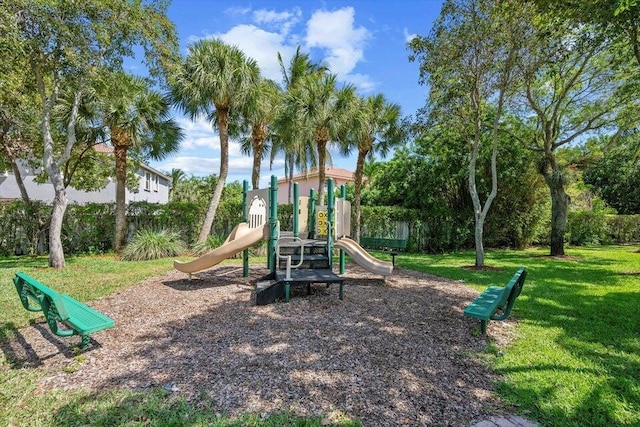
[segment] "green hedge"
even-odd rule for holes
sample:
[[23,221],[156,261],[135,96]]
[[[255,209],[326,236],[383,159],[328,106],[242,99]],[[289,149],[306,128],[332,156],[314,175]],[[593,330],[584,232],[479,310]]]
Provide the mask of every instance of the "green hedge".
[[[473,248],[473,219],[469,217],[462,221],[447,217],[431,215],[421,210],[392,207],[380,207],[362,206],[362,237],[402,237],[408,231],[408,251],[436,253]],[[44,253],[48,251],[48,227],[51,207],[38,203],[27,205],[21,201],[0,203],[0,255]],[[111,251],[115,224],[115,205],[109,204],[68,205],[63,224],[63,245],[67,254],[73,254]],[[165,229],[179,234],[184,243],[193,244],[197,239],[205,212],[194,203],[182,202],[163,205],[141,202],[129,204],[127,214],[130,238],[140,229]],[[622,244],[640,242],[640,215],[608,215],[581,210],[570,212],[567,236],[569,243],[576,245],[606,243]],[[233,205],[219,211],[211,233],[224,238],[241,219],[241,207]],[[280,205],[277,210],[282,230],[292,230],[292,205]],[[490,227],[485,234],[485,245],[492,248],[492,242],[504,242],[507,231],[500,229],[500,236],[494,236],[495,232]],[[517,247],[522,243],[519,238],[509,243]],[[540,239],[549,234],[548,229],[539,232]],[[406,225],[406,230],[398,224]]]

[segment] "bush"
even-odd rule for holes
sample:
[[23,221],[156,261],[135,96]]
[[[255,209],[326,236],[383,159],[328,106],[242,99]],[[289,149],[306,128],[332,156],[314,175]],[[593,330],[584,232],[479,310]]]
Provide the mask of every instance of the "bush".
[[609,237],[616,243],[621,244],[637,242],[640,242],[640,215],[607,215],[607,225]]
[[225,238],[215,235],[209,235],[204,242],[198,242],[194,244],[191,251],[194,256],[199,256],[204,254],[212,250],[221,246],[224,242]]
[[590,244],[599,244],[605,242],[608,236],[607,229],[607,218],[604,213],[593,210],[576,210],[569,213],[568,217],[569,243],[578,246]]
[[186,247],[177,233],[162,229],[158,231],[150,229],[140,229],[134,238],[125,248],[122,253],[122,260],[132,261],[149,260],[176,256],[181,255],[186,252]]

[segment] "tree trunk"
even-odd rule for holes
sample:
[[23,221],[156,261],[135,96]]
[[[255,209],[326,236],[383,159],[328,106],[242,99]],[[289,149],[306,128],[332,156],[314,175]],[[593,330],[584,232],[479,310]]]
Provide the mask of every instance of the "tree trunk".
[[[48,174],[55,191],[50,222],[49,233],[49,266],[55,268],[60,269],[65,267],[65,259],[61,236],[64,214],[68,203],[64,183],[64,179],[60,170],[60,166],[54,159],[54,141],[51,133],[50,116],[53,103],[51,99],[44,106],[42,124],[43,140],[43,155],[44,167]],[[68,146],[69,150],[64,150],[70,152],[71,142]]]
[[354,218],[353,237],[355,241],[359,243],[361,232],[361,193],[363,184],[364,166],[365,160],[369,150],[364,150],[360,149],[358,153],[356,169],[354,176],[355,195],[354,196]]
[[220,172],[215,190],[205,218],[205,220],[198,239],[198,243],[203,243],[209,236],[225,184],[228,173],[228,111],[220,108],[216,109],[216,120],[219,131],[221,148],[220,161]]
[[326,149],[327,143],[329,139],[328,131],[322,128],[316,131],[316,141],[318,152],[318,171],[319,173],[318,178],[319,182],[318,189],[318,205],[324,205],[324,193],[326,170],[325,172],[326,154]]
[[292,204],[293,183],[294,167],[294,155],[292,154],[291,153],[288,159],[289,164],[288,175],[288,204]]
[[253,151],[252,181],[253,190],[259,190],[260,169],[264,146],[264,141],[266,138],[266,133],[264,129],[264,125],[260,124],[261,125],[254,125],[252,129]]
[[549,188],[552,202],[551,223],[551,231],[550,256],[561,256],[565,255],[564,248],[564,237],[567,226],[568,208],[570,199],[565,190],[564,185],[564,178],[561,171],[556,169],[551,172],[544,175],[545,180]]
[[115,216],[115,229],[114,248],[116,252],[120,252],[126,244],[126,202],[125,198],[126,192],[127,156],[128,144],[120,139],[125,137],[116,130],[111,130],[112,142],[114,146],[115,162],[116,194],[115,201],[116,201]]
[[482,126],[480,112],[480,95],[476,86],[471,95],[475,113],[474,122],[474,137],[472,143],[472,149],[469,155],[468,184],[469,192],[473,203],[474,213],[475,230],[474,235],[476,256],[475,257],[475,267],[484,267],[484,249],[482,240],[483,236],[484,212],[480,198],[477,191],[476,176],[476,168],[481,136],[481,128]]
[[476,254],[475,265],[477,267],[484,267],[484,259],[483,234],[483,228],[485,216],[483,215],[475,215],[475,230],[474,234],[475,240],[475,250]]
[[65,267],[65,258],[62,243],[61,236],[64,214],[68,203],[61,173],[57,164],[53,163],[47,169],[52,183],[55,190],[55,195],[53,200],[53,204],[49,230],[49,266],[58,269]]

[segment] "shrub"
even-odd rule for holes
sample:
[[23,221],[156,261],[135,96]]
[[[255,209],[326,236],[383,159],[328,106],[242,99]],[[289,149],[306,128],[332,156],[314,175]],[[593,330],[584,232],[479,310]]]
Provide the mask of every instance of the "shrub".
[[600,244],[604,242],[607,236],[607,218],[604,213],[593,210],[578,210],[569,212],[568,219],[569,241],[572,245]]
[[194,244],[191,251],[194,256],[199,256],[204,254],[220,246],[224,243],[225,238],[215,235],[209,235],[205,241]]
[[177,233],[168,231],[165,229],[158,230],[146,229],[140,229],[134,238],[125,248],[122,253],[122,260],[132,261],[149,260],[177,256],[186,252],[186,246],[180,239]]

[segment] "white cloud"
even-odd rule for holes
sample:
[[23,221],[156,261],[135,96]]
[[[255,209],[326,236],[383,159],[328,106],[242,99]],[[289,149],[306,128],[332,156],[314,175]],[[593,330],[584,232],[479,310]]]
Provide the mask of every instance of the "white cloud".
[[244,7],[230,7],[232,8],[227,8],[224,12],[225,14],[230,15],[246,15],[250,13],[251,12],[251,8],[247,7],[243,8]]
[[268,24],[278,23],[284,21],[286,21],[292,17],[291,13],[286,11],[282,12],[270,11],[262,9],[263,10],[257,10],[253,12],[253,18],[256,23],[261,24],[265,23]]
[[285,35],[289,34],[291,30],[300,20],[302,16],[302,12],[300,8],[295,8],[290,11],[279,12],[272,10],[267,10],[261,9],[253,12],[253,18],[255,23],[269,26],[271,28],[278,28],[280,34]]
[[308,48],[316,47],[324,50],[326,55],[324,60],[328,65],[331,71],[342,78],[350,73],[360,61],[364,59],[364,47],[371,34],[365,27],[354,28],[354,16],[355,10],[351,7],[346,7],[332,12],[321,10],[315,11],[307,23],[307,34],[305,40]]
[[185,150],[194,150],[200,148],[219,149],[220,144],[218,135],[213,129],[211,124],[205,118],[199,118],[193,121],[186,117],[176,117],[175,119],[177,123],[183,130],[185,137],[181,144],[181,148]]
[[419,34],[415,33],[409,33],[407,28],[403,28],[403,32],[405,40],[405,42],[409,43],[410,42]]
[[253,11],[246,9],[228,9],[225,13],[252,17],[254,24],[241,24],[233,27],[225,33],[207,34],[203,36],[190,35],[188,38],[191,43],[201,39],[214,37],[239,48],[249,57],[256,60],[264,76],[277,82],[281,82],[282,78],[280,66],[277,59],[278,52],[282,55],[284,63],[288,64],[298,45],[303,45],[306,52],[313,48],[321,49],[323,57],[322,63],[327,65],[333,73],[337,74],[340,80],[355,84],[363,92],[371,92],[376,84],[365,74],[351,74],[358,63],[364,60],[364,48],[371,35],[365,27],[354,27],[354,8],[346,7],[332,12],[321,10],[316,10],[308,21],[305,37],[290,30],[302,20],[302,10],[298,8],[282,11],[261,9]]
[[370,93],[374,91],[376,84],[369,76],[364,74],[357,73],[355,74],[351,74],[344,76],[343,80],[354,85],[363,93]]
[[234,27],[226,33],[215,35],[228,44],[234,45],[241,49],[247,56],[256,60],[264,76],[279,82],[282,78],[279,64],[277,58],[277,53],[280,52],[285,60],[293,55],[295,48],[287,44],[285,36],[281,34],[267,31],[253,25],[242,24]]
[[[218,175],[220,168],[220,161],[219,157],[190,156],[177,156],[154,165],[158,170],[169,171],[175,168],[180,169],[188,175],[192,174],[197,176],[214,175]],[[238,156],[229,158],[229,173],[227,181],[251,179],[252,167],[252,157],[246,156]],[[268,183],[271,175],[281,176],[284,175],[284,162],[276,159],[270,169],[268,160],[263,160],[261,167],[261,182]]]

